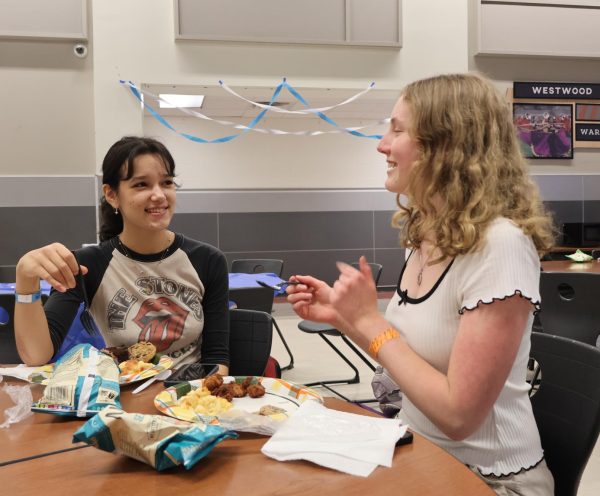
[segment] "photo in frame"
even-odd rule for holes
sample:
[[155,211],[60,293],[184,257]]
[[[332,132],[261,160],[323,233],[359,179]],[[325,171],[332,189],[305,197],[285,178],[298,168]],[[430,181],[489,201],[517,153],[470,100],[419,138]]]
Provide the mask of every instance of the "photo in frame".
[[523,155],[527,158],[562,159],[573,159],[573,106],[569,104],[545,104],[513,103],[513,119]]
[[575,113],[577,121],[581,121],[600,122],[600,104],[586,104],[576,103],[576,111]]

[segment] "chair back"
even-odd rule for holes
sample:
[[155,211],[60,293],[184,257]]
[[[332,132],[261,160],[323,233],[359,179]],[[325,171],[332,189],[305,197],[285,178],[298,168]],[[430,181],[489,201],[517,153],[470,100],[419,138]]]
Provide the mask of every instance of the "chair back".
[[16,279],[16,265],[0,265],[0,283],[14,283]]
[[235,302],[235,308],[242,309],[254,310],[268,313],[271,314],[274,300],[274,291],[269,288],[256,286],[258,287],[230,288],[229,293],[229,300]]
[[[4,294],[0,294],[0,364],[17,364],[22,362],[17,350],[14,329],[14,317],[15,297],[13,293],[8,293]],[[42,302],[45,302],[48,296],[42,293]]]
[[600,308],[597,298],[600,293],[600,274],[589,273],[555,272],[541,271],[540,278],[541,310],[539,317],[544,332],[570,338],[595,346],[600,334]]
[[255,273],[274,273],[281,277],[284,263],[283,260],[273,259],[237,259],[232,261],[231,270],[232,273],[246,273],[250,274]]
[[596,443],[600,429],[600,349],[575,340],[543,333],[533,332],[531,342],[531,355],[538,363],[541,369],[541,382],[537,391],[531,397],[533,411],[538,427],[546,461],[555,479],[555,496],[575,496],[583,472]]
[[267,313],[253,310],[235,309],[230,311],[230,361],[229,374],[235,376],[263,376],[270,356],[272,341],[272,317]]
[[[377,286],[382,272],[382,265],[377,263],[368,263],[369,266],[372,272],[372,275],[376,286]],[[360,267],[358,262],[356,262],[349,264],[353,267],[359,270],[359,266]]]

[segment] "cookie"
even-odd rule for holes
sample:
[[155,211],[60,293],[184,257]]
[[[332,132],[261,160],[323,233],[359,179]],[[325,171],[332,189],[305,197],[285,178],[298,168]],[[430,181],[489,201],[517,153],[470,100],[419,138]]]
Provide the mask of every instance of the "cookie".
[[142,341],[131,345],[128,349],[129,359],[141,361],[146,362],[150,362],[156,353],[156,349],[155,345],[149,342]]

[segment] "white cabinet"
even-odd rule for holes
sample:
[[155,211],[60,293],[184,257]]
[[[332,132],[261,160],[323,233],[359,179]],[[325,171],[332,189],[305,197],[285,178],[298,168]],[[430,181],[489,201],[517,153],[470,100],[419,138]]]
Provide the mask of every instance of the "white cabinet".
[[182,40],[210,40],[286,43],[355,45],[367,45],[401,47],[401,0],[214,0],[174,0],[175,16],[175,38]]
[[529,0],[525,2],[513,0],[476,0],[477,18],[477,46],[476,53],[483,54],[552,56],[575,57],[600,57],[600,0]]
[[87,13],[86,0],[0,0],[0,37],[7,38],[60,39],[87,40]]

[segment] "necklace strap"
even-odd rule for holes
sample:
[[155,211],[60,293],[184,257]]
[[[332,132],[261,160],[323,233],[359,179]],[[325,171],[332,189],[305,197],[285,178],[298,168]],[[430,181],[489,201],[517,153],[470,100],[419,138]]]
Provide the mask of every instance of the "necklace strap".
[[169,252],[175,241],[175,237],[171,240],[169,242],[166,248],[160,253],[160,257],[156,260],[140,260],[139,256],[144,257],[149,256],[153,258],[157,255],[155,254],[146,255],[135,252],[138,256],[137,258],[133,256],[132,251],[124,244],[119,236],[117,236],[117,242],[120,247],[120,251],[128,258],[137,262],[161,262],[166,257]]
[[429,255],[425,260],[426,261],[422,262],[422,249],[420,246],[419,251],[419,261],[420,267],[419,271],[417,275],[417,285],[420,286],[422,282],[423,273],[428,262],[431,257],[431,252]]

